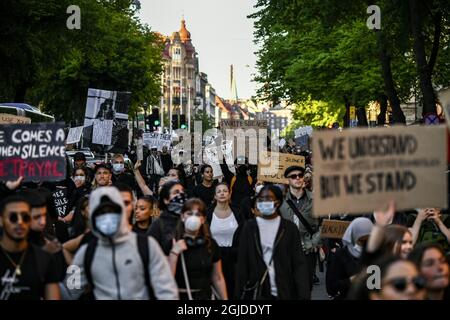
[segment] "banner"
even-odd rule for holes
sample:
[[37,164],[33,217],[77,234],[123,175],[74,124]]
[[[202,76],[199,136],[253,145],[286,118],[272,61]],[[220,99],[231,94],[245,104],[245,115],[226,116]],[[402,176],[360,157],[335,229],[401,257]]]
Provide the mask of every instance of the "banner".
[[67,195],[67,188],[58,188],[57,190],[52,193],[52,195],[54,202],[55,207],[57,211],[59,217],[63,217],[66,216],[66,211],[68,202]]
[[83,131],[83,126],[78,126],[80,127],[74,127],[69,129],[68,135],[67,137],[66,144],[73,144],[79,142],[81,138],[81,135]]
[[0,124],[27,124],[31,123],[31,119],[27,117],[18,116],[5,113],[0,113]]
[[350,221],[332,220],[328,219],[324,219],[323,221],[322,219],[321,237],[323,238],[338,239],[342,239],[343,236],[346,230],[350,224]]
[[112,141],[113,121],[114,120],[102,120],[96,119],[95,121],[94,119],[92,138],[92,143],[101,145],[110,146]]
[[277,183],[288,184],[288,179],[284,178],[284,173],[287,168],[296,165],[305,168],[305,158],[302,156],[295,155],[283,153],[268,152],[262,154],[261,163],[258,164],[258,180],[269,182]]
[[164,134],[156,132],[152,132],[150,133],[143,133],[143,142],[149,149],[156,146],[158,151],[162,151],[162,148],[165,146],[170,149],[171,141],[171,135],[169,134]]
[[385,210],[390,199],[395,200],[398,210],[429,207],[447,208],[447,178],[446,174],[447,144],[446,128],[442,126],[403,126],[399,127],[345,130],[340,133],[333,131],[316,131],[313,142],[314,168],[313,182],[314,188],[314,215],[319,216],[338,213],[348,213],[357,214],[368,213],[378,210]]
[[0,125],[0,180],[7,181],[11,181],[23,176],[25,181],[59,181],[65,179],[66,175],[65,146],[65,142],[64,123],[40,123],[36,124],[22,124]]
[[[128,128],[128,113],[131,101],[131,92],[120,92],[89,88],[86,106],[84,125],[85,128],[93,125],[95,119],[104,120],[109,120],[113,121],[111,141],[107,146],[105,151],[113,153],[123,153],[128,150],[129,141]],[[91,140],[94,136],[88,136],[84,135],[84,145],[88,146],[91,142],[95,144],[95,142]],[[97,151],[102,151],[106,146],[93,146],[93,149]]]

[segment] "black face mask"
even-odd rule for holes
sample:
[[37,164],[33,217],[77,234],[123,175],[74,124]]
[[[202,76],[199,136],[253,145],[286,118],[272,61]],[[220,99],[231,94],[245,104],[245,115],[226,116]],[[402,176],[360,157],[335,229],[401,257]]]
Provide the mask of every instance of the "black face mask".
[[184,193],[180,193],[171,200],[170,201],[167,207],[168,211],[173,213],[177,215],[180,215],[182,210],[182,208],[187,199],[186,194]]

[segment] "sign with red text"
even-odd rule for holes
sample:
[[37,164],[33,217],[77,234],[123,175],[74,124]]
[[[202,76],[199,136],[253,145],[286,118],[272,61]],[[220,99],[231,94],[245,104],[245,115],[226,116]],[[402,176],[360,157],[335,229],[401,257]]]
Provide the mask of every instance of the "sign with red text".
[[25,181],[59,181],[65,179],[66,175],[65,146],[65,142],[64,123],[38,123],[36,124],[22,124],[0,125],[0,180],[7,181],[15,180],[22,175]]
[[322,216],[339,213],[357,214],[368,213],[381,210],[386,210],[389,200],[393,199],[396,203],[397,210],[432,207],[447,208],[447,200],[447,135],[445,126],[401,126],[397,127],[345,130],[340,133],[333,131],[316,131],[313,141],[314,169],[313,179],[314,193],[313,212],[315,216]]

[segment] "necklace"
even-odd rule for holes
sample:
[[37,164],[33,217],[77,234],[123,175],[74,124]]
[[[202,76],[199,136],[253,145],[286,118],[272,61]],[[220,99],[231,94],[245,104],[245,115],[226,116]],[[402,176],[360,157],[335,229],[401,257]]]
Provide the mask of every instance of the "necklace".
[[22,272],[21,271],[21,266],[23,262],[26,255],[27,249],[23,252],[19,262],[17,265],[13,260],[8,254],[2,246],[0,246],[1,250],[13,266],[15,269],[15,275],[17,276],[21,276]]

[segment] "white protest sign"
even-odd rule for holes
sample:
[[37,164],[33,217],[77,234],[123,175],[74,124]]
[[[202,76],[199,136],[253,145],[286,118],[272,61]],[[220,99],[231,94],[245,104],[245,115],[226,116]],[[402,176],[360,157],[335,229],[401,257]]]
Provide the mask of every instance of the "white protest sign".
[[162,149],[165,145],[168,149],[170,147],[171,143],[172,136],[169,134],[164,134],[156,132],[152,132],[148,133],[144,133],[143,136],[143,143],[149,148],[155,147],[156,146],[158,151],[162,151]]
[[434,207],[447,208],[447,178],[445,172],[447,168],[447,139],[445,126],[399,126],[399,127],[345,130],[340,133],[333,131],[316,131],[313,142],[314,168],[313,182],[314,188],[314,216],[321,216],[342,212],[354,214],[360,214],[386,209],[389,200],[395,200],[397,210],[403,210],[415,208]]
[[143,155],[143,140],[144,139],[141,138],[137,139],[137,144],[136,142],[137,148],[137,159],[141,161],[143,161],[144,156]]
[[74,127],[69,129],[68,135],[66,140],[66,144],[72,144],[76,143],[80,141],[82,132],[83,130],[83,126],[78,126],[80,127]]
[[310,126],[304,126],[306,127],[301,127],[295,130],[295,138],[297,138],[306,135],[311,136],[313,131],[313,128]]
[[214,144],[213,145],[205,147],[205,151],[204,156],[207,158],[203,161],[207,164],[211,165],[211,166],[213,170],[213,178],[216,179],[223,176],[223,173],[220,166],[219,159],[219,151],[218,147]]
[[113,124],[113,120],[103,120],[95,119],[94,121],[93,128],[92,143],[96,144],[105,145],[111,145],[112,134]]

